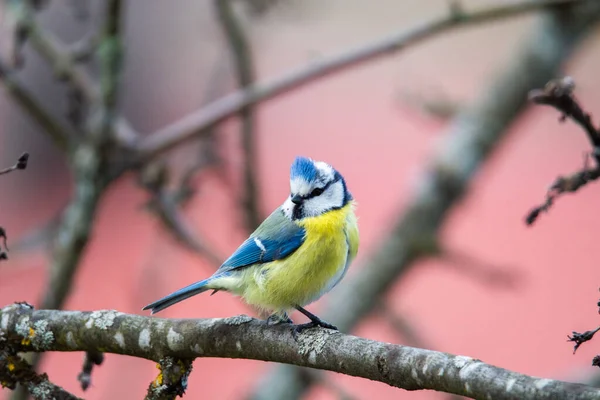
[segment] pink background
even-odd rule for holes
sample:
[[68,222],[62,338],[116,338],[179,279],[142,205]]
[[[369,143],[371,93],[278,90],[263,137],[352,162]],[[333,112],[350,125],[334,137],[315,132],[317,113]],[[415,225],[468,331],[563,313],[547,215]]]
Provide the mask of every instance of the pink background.
[[[421,261],[386,297],[391,307],[411,320],[428,348],[470,356],[502,367],[537,376],[582,382],[598,372],[589,365],[598,348],[593,344],[584,345],[575,356],[565,336],[573,330],[584,331],[598,325],[597,307],[600,272],[596,261],[600,187],[596,183],[563,198],[530,229],[522,221],[529,209],[543,200],[546,189],[556,176],[580,169],[589,146],[582,132],[573,123],[559,124],[555,110],[538,107],[526,112],[476,177],[469,195],[451,214],[442,235],[447,246],[517,273],[518,285],[513,289],[487,285],[460,273],[448,263],[437,260]],[[534,18],[524,17],[448,33],[399,54],[333,76],[261,105],[258,114],[260,202],[264,216],[287,197],[289,164],[297,154],[328,161],[344,175],[359,205],[361,248],[350,275],[363,265],[415,188],[414,178],[446,125],[401,99],[406,91],[467,103],[506,62],[531,27]],[[127,176],[111,188],[101,205],[99,215],[66,309],[112,309],[139,314],[143,305],[209,274],[216,268],[176,244],[140,206],[147,197]],[[180,1],[176,5],[155,1],[131,1],[126,36],[129,45],[122,97],[123,110],[138,130],[149,132],[201,106],[215,60],[225,55],[209,2]],[[286,3],[251,28],[259,79],[268,79],[326,55],[373,40],[444,12],[446,1],[376,1],[368,6],[359,0],[311,1]],[[61,160],[42,135],[2,91],[0,102],[1,135],[4,141],[1,166],[9,165],[21,151],[31,151],[30,169],[0,178],[1,224],[9,232],[10,243],[54,214],[68,198],[69,188]],[[228,183],[215,171],[204,171],[196,180],[200,192],[186,210],[186,218],[223,258],[236,248],[245,235],[233,195],[238,192],[237,123],[227,123],[221,133]],[[93,374],[93,386],[83,394],[76,381],[83,354],[50,354],[41,366],[54,382],[87,399],[141,398],[157,372],[152,362],[111,355]],[[197,359],[186,398],[242,399],[273,365],[251,360]],[[0,306],[18,300],[37,302],[47,275],[48,256],[39,247],[32,251],[10,253],[11,261],[0,263]],[[577,97],[600,122],[599,37],[597,29],[579,48],[565,70],[578,81]],[[253,311],[231,296],[220,293],[214,297],[198,296],[162,312],[161,317],[224,317]],[[435,399],[443,397],[432,392],[410,393],[358,378],[328,374],[358,399],[379,398]],[[45,64],[29,51],[27,69],[32,87],[60,112],[61,103],[49,102],[54,84]],[[380,316],[370,316],[352,333],[398,344],[406,343]],[[64,1],[57,1],[43,15],[42,21],[61,35],[61,21],[72,20]],[[337,395],[318,385],[310,393],[310,399],[334,399]],[[194,153],[180,149],[176,166],[183,169]],[[317,313],[328,302],[326,297],[309,308]]]

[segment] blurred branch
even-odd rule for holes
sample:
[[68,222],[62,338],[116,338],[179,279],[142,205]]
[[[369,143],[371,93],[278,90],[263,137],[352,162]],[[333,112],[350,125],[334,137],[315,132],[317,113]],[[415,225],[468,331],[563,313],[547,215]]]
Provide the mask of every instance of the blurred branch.
[[120,22],[120,0],[109,0],[108,5],[109,13],[102,42],[101,79],[102,95],[92,114],[90,115],[89,128],[84,141],[79,144],[71,156],[71,166],[75,176],[75,195],[68,206],[58,229],[53,255],[50,277],[45,297],[41,303],[43,308],[52,309],[61,307],[68,293],[75,270],[88,239],[98,202],[108,182],[107,173],[107,147],[110,141],[109,134],[115,119],[116,95],[121,58],[121,47],[118,29]]
[[[86,105],[91,105],[101,101],[103,89],[94,83],[82,67],[76,63],[87,57],[101,46],[101,36],[91,32],[81,41],[77,43],[71,48],[67,48],[50,32],[43,29],[35,19],[34,7],[30,4],[31,0],[24,0],[23,4],[24,10],[21,20],[21,26],[24,30],[29,43],[51,66],[57,79],[66,83],[70,86],[72,96],[81,96],[81,101]],[[125,145],[132,143],[138,135],[130,126],[126,120],[119,118],[114,127],[117,138]],[[74,110],[69,110],[70,115]]]
[[529,97],[531,101],[537,104],[549,105],[561,112],[560,121],[564,122],[568,118],[579,124],[586,134],[592,146],[592,154],[596,165],[593,169],[588,167],[588,157],[586,157],[583,169],[567,177],[559,176],[551,186],[547,193],[545,202],[541,205],[534,208],[526,217],[526,223],[531,226],[537,219],[542,211],[547,212],[553,204],[556,197],[569,192],[575,192],[588,183],[600,178],[600,128],[596,129],[591,120],[590,114],[585,112],[573,95],[575,83],[571,77],[565,77],[552,80],[545,85],[544,89],[531,90]]
[[300,371],[307,376],[307,379],[314,380],[316,384],[319,384],[335,395],[338,400],[358,400],[358,398],[352,394],[341,385],[336,383],[332,379],[328,379],[325,374],[320,373],[317,370],[309,368],[300,368]]
[[508,4],[504,4],[473,12],[455,11],[419,24],[414,27],[401,31],[379,40],[341,53],[324,58],[317,62],[290,72],[280,77],[264,83],[258,83],[223,98],[141,139],[131,149],[137,151],[141,161],[149,159],[168,150],[193,137],[203,134],[204,130],[236,114],[246,107],[281,95],[299,87],[338,72],[387,55],[391,55],[439,34],[457,28],[516,16],[552,6],[587,3],[594,3],[596,0],[521,0]]
[[22,108],[48,133],[55,144],[63,151],[67,150],[71,139],[76,135],[66,127],[62,126],[51,114],[46,111],[30,92],[26,89],[24,85],[17,76],[16,72],[12,70],[4,60],[0,59],[0,79],[8,95]]
[[[22,170],[26,169],[29,156],[29,153],[23,153],[18,159],[16,163],[10,167],[0,170],[0,175],[6,174],[16,170]],[[0,261],[8,259],[8,255],[7,236],[5,229],[2,227],[0,227],[0,239],[2,239],[2,245],[0,245]]]
[[426,344],[412,324],[406,317],[396,312],[382,299],[375,305],[375,311],[379,313],[393,328],[405,341],[409,345],[416,347],[426,348],[430,348],[432,347]]
[[[122,53],[119,28],[121,21],[121,0],[109,0],[107,4],[107,14],[99,51],[101,95],[91,106],[85,134],[69,154],[71,168],[75,181],[74,194],[59,224],[54,244],[49,276],[41,303],[43,309],[61,309],[71,289],[73,279],[79,262],[88,242],[98,204],[110,180],[109,169],[109,159],[112,142],[110,135],[116,120],[116,107],[118,83],[120,74]],[[35,355],[31,361],[34,369],[39,362],[39,355]]]
[[519,281],[519,277],[516,270],[490,264],[467,253],[456,250],[443,250],[439,255],[441,260],[446,262],[450,266],[465,276],[472,278],[483,284],[494,287],[502,287],[506,289],[514,289],[517,285]]
[[57,79],[70,83],[82,93],[87,101],[91,103],[98,97],[97,89],[89,77],[82,68],[76,65],[69,53],[55,36],[50,32],[43,29],[38,23],[35,18],[35,10],[31,4],[31,0],[24,0],[23,3],[24,10],[21,23],[26,33],[28,41],[32,46],[51,66]]
[[[45,352],[50,351],[69,351],[104,352],[132,356],[156,361],[160,364],[161,372],[155,386],[173,392],[184,389],[192,361],[199,357],[241,358],[282,363],[332,371],[382,382],[392,386],[412,391],[427,389],[479,398],[509,399],[568,398],[573,400],[599,398],[600,390],[584,385],[532,377],[493,366],[476,359],[428,350],[379,342],[323,329],[306,330],[295,339],[288,324],[269,326],[266,322],[243,316],[221,319],[165,319],[126,314],[110,310],[89,312],[46,310],[36,311],[24,304],[13,304],[0,310],[1,331],[6,339],[0,345],[0,350]],[[177,366],[175,379],[164,377],[165,369]]]
[[[245,212],[246,228],[249,233],[255,230],[262,220],[258,206],[257,184],[255,171],[258,165],[256,150],[255,117],[252,105],[248,104],[239,110],[239,114],[241,121],[241,135],[243,154],[242,174],[244,178],[244,187],[242,193],[242,208]],[[242,23],[236,15],[233,6],[233,0],[215,0],[214,2],[220,24],[228,43],[230,52],[234,61],[238,84],[241,90],[251,87],[254,83],[254,68],[249,40],[243,30]]]
[[[450,124],[445,134],[441,136],[435,152],[416,181],[417,186],[402,215],[393,225],[391,233],[368,259],[368,264],[355,269],[355,274],[351,275],[328,296],[328,306],[322,313],[322,318],[335,323],[341,331],[348,332],[370,311],[391,286],[400,279],[413,267],[416,260],[435,254],[439,230],[454,207],[464,196],[476,172],[493,150],[495,144],[503,138],[507,128],[525,107],[528,89],[541,85],[555,75],[562,63],[571,53],[578,42],[600,17],[600,2],[580,2],[580,7],[562,8],[544,14],[518,53],[512,56],[510,65],[490,80],[490,85],[484,87],[479,97],[469,106],[464,107]],[[254,394],[254,399],[298,399],[307,388],[295,370],[276,367]]]
[[150,200],[145,204],[145,208],[157,216],[163,227],[170,234],[181,244],[185,247],[201,256],[206,257],[210,263],[217,265],[221,265],[223,259],[214,253],[210,247],[204,245],[204,241],[200,239],[197,233],[194,233],[192,229],[181,216],[179,208],[191,195],[185,185],[172,191],[166,189],[168,178],[168,172],[167,168],[163,162],[157,160],[145,166],[140,173],[139,178],[139,182],[151,195]]
[[88,389],[91,384],[91,374],[93,370],[94,366],[99,366],[103,363],[104,359],[103,353],[99,352],[95,352],[87,351],[85,355],[81,373],[78,375],[77,379],[80,383],[82,390],[85,391]]
[[397,96],[397,100],[421,111],[422,113],[442,121],[447,121],[454,117],[460,110],[462,106],[459,102],[451,99],[444,92],[435,94],[429,93],[425,93],[407,90],[400,90]]

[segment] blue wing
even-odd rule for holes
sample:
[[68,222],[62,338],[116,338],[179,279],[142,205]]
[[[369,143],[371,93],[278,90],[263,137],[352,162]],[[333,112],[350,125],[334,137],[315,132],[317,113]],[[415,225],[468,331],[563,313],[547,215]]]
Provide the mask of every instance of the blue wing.
[[280,208],[277,208],[256,230],[223,264],[216,273],[216,274],[240,268],[254,264],[269,262],[285,258],[301,246],[304,241],[305,234],[305,230],[291,221],[285,216]]

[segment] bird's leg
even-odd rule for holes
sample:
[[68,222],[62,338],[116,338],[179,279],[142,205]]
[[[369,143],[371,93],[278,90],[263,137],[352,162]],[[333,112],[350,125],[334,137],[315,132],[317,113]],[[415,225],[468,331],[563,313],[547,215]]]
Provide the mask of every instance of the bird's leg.
[[275,313],[269,316],[266,321],[268,326],[269,325],[275,325],[283,323],[293,324],[293,322],[289,317],[286,312],[281,312],[279,313]]
[[304,330],[319,326],[327,329],[338,330],[337,327],[322,320],[302,307],[296,304],[295,308],[311,320],[311,322],[303,324],[296,325],[294,328],[294,335],[298,334]]

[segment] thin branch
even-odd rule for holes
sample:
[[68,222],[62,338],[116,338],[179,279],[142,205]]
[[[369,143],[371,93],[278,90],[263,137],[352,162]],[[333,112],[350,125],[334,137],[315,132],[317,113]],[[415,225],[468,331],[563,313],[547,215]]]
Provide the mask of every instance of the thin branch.
[[594,168],[588,168],[588,156],[586,156],[583,169],[567,177],[559,176],[551,186],[546,195],[546,199],[544,203],[532,209],[525,218],[527,225],[532,225],[542,212],[547,212],[552,206],[556,198],[565,193],[575,192],[588,183],[594,181],[600,177],[600,128],[596,129],[591,120],[590,114],[585,112],[573,95],[575,84],[574,80],[569,76],[558,79],[554,79],[547,83],[543,89],[532,90],[529,95],[530,100],[537,104],[549,105],[561,112],[560,121],[563,122],[568,118],[579,124],[586,134],[592,146],[592,155],[596,164]]
[[304,85],[338,72],[387,55],[395,54],[424,40],[460,27],[513,17],[551,6],[585,3],[592,3],[596,0],[523,0],[508,4],[504,4],[469,13],[449,13],[401,31],[379,40],[323,59],[310,65],[303,67],[267,82],[254,84],[250,87],[227,96],[141,139],[132,149],[138,151],[141,161],[149,159],[172,148],[181,143],[201,134],[206,129],[236,114],[246,107],[278,96]]
[[579,104],[573,95],[575,87],[575,82],[572,77],[567,76],[560,79],[554,79],[547,83],[543,89],[532,90],[529,95],[530,100],[537,104],[548,105],[557,109],[562,113],[559,121],[564,122],[568,117],[581,126],[588,138],[593,148],[593,153],[597,164],[600,165],[600,133],[594,126],[591,120],[590,114],[586,113]]
[[440,260],[445,262],[446,266],[452,268],[466,276],[472,278],[481,283],[493,287],[501,287],[507,289],[515,289],[519,281],[518,271],[504,267],[490,264],[462,251],[445,249],[439,253]]
[[80,399],[60,387],[50,382],[46,374],[37,374],[29,363],[28,363],[15,352],[10,350],[10,345],[5,344],[6,338],[2,336],[5,333],[0,329],[0,387],[14,390],[18,383],[26,388],[33,398],[41,400],[49,399],[76,400]]
[[[76,64],[88,55],[87,53],[101,47],[101,36],[94,33],[89,34],[84,41],[70,49],[65,46],[50,32],[43,29],[35,18],[33,9],[28,1],[23,1],[24,13],[22,20],[22,24],[27,33],[27,39],[32,46],[51,66],[57,79],[66,82],[77,96],[81,96],[81,101],[88,105],[97,103],[103,95],[100,91],[104,90],[94,83],[83,67]],[[128,146],[136,140],[138,135],[124,118],[118,117],[114,127],[115,135],[122,145]]]
[[[511,55],[511,64],[490,80],[490,85],[484,87],[479,97],[469,106],[464,107],[450,124],[435,148],[435,152],[416,181],[417,185],[402,214],[394,224],[391,233],[367,259],[369,264],[361,267],[352,267],[355,272],[347,277],[327,298],[327,308],[319,315],[325,320],[330,321],[343,331],[348,332],[366,315],[370,312],[384,294],[415,265],[415,261],[435,254],[439,230],[443,225],[450,213],[468,189],[475,174],[507,131],[512,122],[525,109],[528,90],[541,86],[555,75],[564,60],[568,58],[579,41],[600,18],[600,2],[588,2],[568,10],[560,9],[544,14],[517,54]],[[295,370],[276,367],[262,386],[255,393],[253,398],[262,400],[283,398],[298,399],[306,389]],[[548,50],[540,53],[540,47]]]
[[68,150],[70,140],[75,137],[74,132],[61,124],[49,113],[45,109],[25,87],[25,86],[18,77],[16,72],[13,71],[4,60],[0,59],[0,79],[8,95],[22,108],[48,133],[55,144],[63,151]]
[[[107,4],[107,14],[101,42],[100,63],[101,96],[92,106],[92,111],[89,116],[88,127],[83,141],[79,143],[70,155],[71,167],[75,180],[74,194],[59,225],[54,244],[49,276],[45,292],[41,301],[42,309],[57,309],[61,308],[70,292],[74,276],[89,239],[99,201],[110,181],[109,168],[109,160],[111,141],[110,135],[116,120],[116,110],[117,92],[120,73],[122,53],[119,29],[121,22],[121,14],[122,8],[120,0],[110,0]],[[34,357],[31,364],[35,367],[39,361],[39,357]]]
[[[258,205],[258,191],[255,171],[258,165],[256,151],[255,117],[252,105],[248,104],[239,111],[241,122],[241,134],[243,154],[243,163],[241,168],[244,184],[242,195],[242,208],[245,212],[246,227],[249,232],[254,231],[262,220]],[[220,24],[228,43],[230,52],[234,61],[238,84],[241,90],[251,87],[255,82],[254,64],[250,44],[239,19],[235,14],[232,0],[214,0],[215,6]]]
[[411,322],[404,316],[396,312],[384,301],[380,300],[375,307],[375,311],[379,313],[392,327],[402,338],[404,342],[414,347],[431,348],[431,346],[427,345],[415,328],[413,327]]
[[[600,398],[600,390],[584,385],[531,377],[494,366],[473,358],[371,340],[322,329],[307,330],[294,339],[291,327],[286,324],[270,326],[264,322],[244,315],[225,319],[165,319],[126,314],[109,310],[89,312],[46,310],[35,311],[29,306],[15,303],[0,310],[1,328],[6,339],[0,348],[11,348],[17,351],[100,351],[137,357],[164,363],[168,356],[173,361],[194,359],[198,357],[220,357],[269,361],[332,371],[382,382],[392,386],[409,390],[427,389],[477,398],[512,399],[544,399],[568,397],[573,400]],[[178,371],[188,373],[189,362]]]
[[6,174],[11,172],[15,170],[22,170],[26,169],[28,161],[29,155],[28,153],[23,153],[18,159],[16,163],[10,167],[0,170],[0,175]]
[[575,354],[580,345],[592,339],[595,334],[599,331],[600,331],[600,327],[596,328],[596,329],[584,332],[585,333],[579,333],[574,331],[572,332],[572,336],[568,336],[568,341],[571,341],[575,343],[573,353]]
[[82,390],[85,391],[88,389],[91,384],[91,376],[94,366],[99,366],[103,363],[104,359],[103,353],[97,352],[86,352],[85,355],[81,373],[78,375],[77,379],[80,383]]
[[23,20],[24,29],[27,31],[27,37],[28,41],[32,46],[50,65],[53,68],[55,76],[59,79],[69,83],[82,93],[88,103],[92,103],[98,98],[99,94],[97,88],[82,67],[77,66],[67,50],[55,36],[49,31],[43,30],[35,18],[35,13],[32,7],[29,0],[23,2],[24,11]]
[[147,207],[157,215],[162,225],[176,240],[187,248],[201,256],[205,257],[212,264],[218,266],[223,262],[223,258],[219,256],[208,246],[204,245],[204,241],[199,236],[197,232],[193,232],[192,228],[186,222],[182,217],[177,205],[177,200],[173,194],[167,192],[163,189],[154,195],[150,200]]
[[174,238],[185,247],[199,255],[204,257],[213,264],[219,266],[224,261],[209,246],[205,246],[204,242],[182,217],[179,208],[191,195],[188,187],[184,187],[183,182],[181,187],[172,191],[166,189],[168,182],[168,171],[166,166],[162,161],[158,160],[144,166],[139,175],[139,183],[143,187],[151,194],[151,198],[144,206],[145,209],[156,215],[163,228]]

